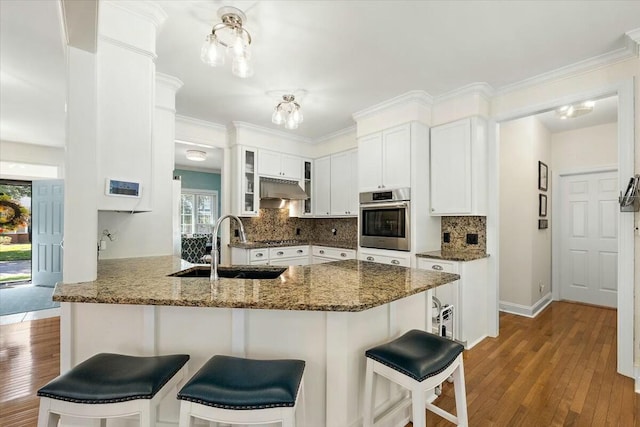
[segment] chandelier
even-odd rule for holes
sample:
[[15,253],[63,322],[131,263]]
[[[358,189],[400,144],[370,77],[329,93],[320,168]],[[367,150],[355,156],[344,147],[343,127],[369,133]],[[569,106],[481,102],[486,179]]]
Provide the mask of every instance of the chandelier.
[[206,38],[201,50],[201,59],[204,63],[213,67],[224,65],[227,54],[232,57],[232,73],[237,76],[243,78],[249,77],[254,74],[250,62],[251,57],[250,46],[252,41],[250,33],[243,26],[243,22],[247,20],[243,12],[236,8],[230,6],[226,6],[219,9],[217,13],[222,22],[215,24],[212,29],[211,33]]
[[565,120],[569,118],[575,118],[592,112],[594,107],[595,103],[594,101],[585,101],[585,102],[569,105],[563,106],[555,110],[556,115],[561,119]]
[[286,129],[298,129],[299,124],[303,122],[303,113],[302,115],[300,104],[295,101],[294,95],[288,94],[282,96],[283,100],[278,103],[275,108],[272,117],[272,123],[279,125],[284,124]]

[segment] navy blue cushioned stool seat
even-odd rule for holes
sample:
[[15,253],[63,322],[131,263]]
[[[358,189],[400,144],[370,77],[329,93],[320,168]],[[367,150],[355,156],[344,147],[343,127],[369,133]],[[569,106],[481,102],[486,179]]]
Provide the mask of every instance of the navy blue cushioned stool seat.
[[457,357],[464,350],[464,346],[454,341],[419,330],[411,330],[400,337],[390,342],[377,346],[366,351],[366,356],[420,382],[445,370]]
[[189,359],[189,355],[184,354],[146,357],[131,356],[107,353],[100,353],[86,360],[44,386],[37,392],[38,396],[77,403],[94,404],[101,404],[114,403],[140,399],[152,399],[159,390],[182,368]]
[[219,408],[237,410],[248,410],[281,407],[294,407],[305,367],[305,362],[301,360],[280,359],[276,360],[257,360],[217,355],[211,358],[185,385],[178,393],[178,399]]

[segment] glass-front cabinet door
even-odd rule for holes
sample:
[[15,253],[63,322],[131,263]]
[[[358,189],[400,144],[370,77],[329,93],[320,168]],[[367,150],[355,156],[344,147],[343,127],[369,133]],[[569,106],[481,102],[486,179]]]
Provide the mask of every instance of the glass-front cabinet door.
[[312,160],[308,159],[303,159],[302,165],[303,165],[302,181],[300,183],[303,188],[305,193],[310,197],[302,202],[303,206],[302,213],[304,215],[312,215],[312,196],[313,198],[312,189],[312,169],[313,165]]
[[257,172],[257,150],[248,148],[242,148],[241,153],[241,203],[240,210],[241,216],[257,216],[258,212],[259,194],[259,184]]

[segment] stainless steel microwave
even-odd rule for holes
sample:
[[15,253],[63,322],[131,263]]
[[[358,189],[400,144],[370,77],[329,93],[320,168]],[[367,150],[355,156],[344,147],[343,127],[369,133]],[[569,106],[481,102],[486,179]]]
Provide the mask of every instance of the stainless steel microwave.
[[407,251],[411,250],[410,188],[400,188],[391,190],[360,193],[360,247]]

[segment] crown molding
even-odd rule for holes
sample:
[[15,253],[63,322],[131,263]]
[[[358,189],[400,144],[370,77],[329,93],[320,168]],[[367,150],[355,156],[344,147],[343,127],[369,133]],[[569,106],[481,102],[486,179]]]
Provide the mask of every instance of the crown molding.
[[178,91],[184,84],[179,78],[166,74],[158,72],[155,72],[156,81],[165,85],[169,87],[175,91]]
[[317,138],[313,139],[312,143],[317,144],[351,133],[357,133],[357,125],[353,125],[348,127],[328,134]]
[[206,127],[218,131],[226,133],[227,131],[227,127],[223,125],[203,120],[177,114],[176,115],[176,122],[181,122],[192,125],[197,126]]
[[151,52],[147,50],[138,47],[130,44],[111,37],[100,34],[98,37],[99,41],[111,44],[119,47],[150,58],[154,63],[157,58],[156,52]]
[[167,19],[168,15],[158,3],[154,1],[119,1],[109,0],[105,2],[122,10],[126,11],[144,19],[153,24],[157,28],[161,26],[163,22]]
[[491,100],[494,95],[494,90],[492,86],[485,82],[477,82],[464,86],[434,97],[433,100],[434,104],[442,102],[462,96],[472,94],[478,94],[482,96],[487,100]]
[[232,121],[232,125],[236,130],[243,129],[252,131],[268,135],[308,144],[313,142],[313,140],[309,138],[299,136],[290,134],[285,132],[263,127],[249,123],[245,122],[237,121]]
[[433,97],[423,90],[413,90],[377,104],[352,114],[353,119],[356,121],[360,120],[370,115],[378,113],[390,108],[393,107],[411,102],[416,102],[430,108],[433,104]]
[[494,96],[501,96],[516,91],[555,80],[566,78],[612,65],[638,56],[638,48],[640,33],[640,28],[626,33],[625,38],[625,47],[621,48],[590,58],[544,73],[522,80],[518,82],[500,87],[495,91]]

